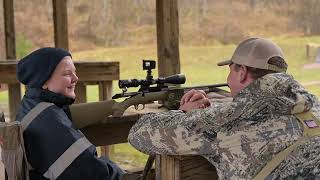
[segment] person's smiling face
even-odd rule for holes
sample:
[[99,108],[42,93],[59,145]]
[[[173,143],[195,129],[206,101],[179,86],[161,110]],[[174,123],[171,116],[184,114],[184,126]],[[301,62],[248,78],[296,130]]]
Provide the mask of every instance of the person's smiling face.
[[76,75],[76,69],[72,60],[70,56],[65,56],[56,67],[49,80],[44,84],[42,88],[44,89],[48,89],[48,90],[71,98],[75,98],[76,97],[75,92],[75,86],[78,80],[78,78]]

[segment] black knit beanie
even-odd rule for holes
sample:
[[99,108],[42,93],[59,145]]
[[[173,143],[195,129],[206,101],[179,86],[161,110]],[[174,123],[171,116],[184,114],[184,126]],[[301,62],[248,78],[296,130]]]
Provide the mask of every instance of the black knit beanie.
[[25,57],[21,59],[17,65],[17,78],[20,82],[29,87],[37,88],[41,88],[46,81],[50,78],[53,72],[58,64],[64,57],[69,56],[71,57],[71,54],[67,51],[62,49],[56,48],[47,47],[45,48],[41,48],[33,52]]

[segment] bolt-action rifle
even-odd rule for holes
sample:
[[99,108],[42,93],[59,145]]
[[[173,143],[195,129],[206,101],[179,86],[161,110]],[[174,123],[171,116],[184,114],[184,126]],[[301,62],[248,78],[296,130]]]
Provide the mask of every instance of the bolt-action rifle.
[[[169,87],[168,84],[184,84],[186,80],[185,75],[178,74],[163,78],[153,79],[152,71],[155,67],[155,61],[149,61],[143,60],[143,69],[147,71],[147,75],[146,79],[140,80],[136,79],[126,80],[119,80],[118,86],[122,89],[122,93],[114,95],[111,99],[116,99],[125,97],[126,99],[120,103],[113,106],[113,116],[120,117],[129,106],[134,105],[136,110],[140,104],[144,105],[151,102],[157,101],[161,103],[165,107],[170,110],[174,109],[178,109],[180,105],[180,100],[184,94],[188,91],[192,89],[196,89],[205,91],[206,93],[213,92],[218,92],[222,90],[218,88],[220,87],[227,86],[227,84],[218,84],[201,86],[185,87]],[[147,175],[150,170],[155,159],[155,155],[150,155],[147,162],[142,175],[142,180],[146,179]],[[127,88],[131,87],[140,87],[138,92],[127,92]],[[150,85],[155,85],[153,87]]]
[[[123,80],[119,80],[118,86],[122,89],[122,93],[116,94],[111,99],[126,98],[125,100],[118,104],[113,107],[113,116],[121,116],[126,109],[132,105],[134,105],[137,110],[139,105],[143,105],[143,109],[145,104],[152,103],[155,101],[157,101],[162,104],[166,108],[170,110],[178,109],[180,105],[180,100],[185,93],[192,89],[202,90],[207,93],[212,92],[217,92],[222,90],[217,87],[227,86],[227,84],[219,84],[199,86],[186,87],[168,86],[173,84],[176,85],[184,84],[186,80],[185,76],[181,74],[177,74],[163,78],[153,79],[152,71],[155,67],[155,61],[149,60],[143,60],[143,69],[147,71],[147,75],[146,79],[139,80],[137,79]],[[127,89],[131,87],[140,87],[137,92],[127,92]]]
[[[76,127],[81,128],[85,127],[88,125],[93,124],[103,119],[99,118],[92,118],[95,116],[102,114],[106,117],[121,117],[126,110],[131,106],[134,106],[137,111],[142,104],[142,108],[140,110],[144,108],[144,105],[148,104],[153,103],[157,101],[164,107],[169,110],[178,109],[180,105],[180,100],[185,93],[192,89],[202,90],[207,93],[212,92],[226,92],[218,88],[220,87],[227,86],[227,84],[218,84],[198,86],[186,87],[179,87],[177,86],[185,83],[186,79],[184,75],[180,74],[176,74],[171,76],[165,77],[161,77],[154,79],[152,75],[152,69],[155,69],[156,62],[152,60],[143,60],[143,70],[147,70],[147,74],[146,79],[141,79],[119,80],[118,85],[122,90],[122,92],[113,96],[112,100],[108,100],[103,102],[96,102],[96,105],[92,106],[85,105],[74,105],[71,109],[72,112],[76,111],[78,112],[72,114]],[[132,87],[139,87],[139,90],[136,92],[127,92],[128,88]],[[103,113],[87,114],[84,112],[88,112],[88,108],[92,108],[92,112],[103,112]],[[118,102],[113,99],[125,98],[125,100]]]

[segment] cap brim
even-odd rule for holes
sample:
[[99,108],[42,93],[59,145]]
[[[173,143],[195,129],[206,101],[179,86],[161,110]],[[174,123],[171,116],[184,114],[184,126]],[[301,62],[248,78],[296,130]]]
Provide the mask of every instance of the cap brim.
[[222,66],[229,65],[233,62],[230,60],[224,60],[226,61],[222,61],[216,64],[219,66]]

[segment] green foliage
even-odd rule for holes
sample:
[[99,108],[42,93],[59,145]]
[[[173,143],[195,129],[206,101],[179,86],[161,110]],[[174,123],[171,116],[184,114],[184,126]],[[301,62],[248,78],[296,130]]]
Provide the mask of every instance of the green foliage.
[[133,167],[143,167],[145,164],[147,160],[148,156],[138,151],[130,145],[128,143],[125,143],[121,144],[115,145],[114,153],[111,158],[114,161],[118,163],[121,167],[121,168],[128,169],[132,168]]
[[0,103],[4,103],[8,101],[8,93],[6,92],[0,92]]
[[32,41],[27,38],[22,34],[18,34],[16,38],[16,51],[17,59],[19,59],[25,56],[30,52],[33,47],[33,45]]

